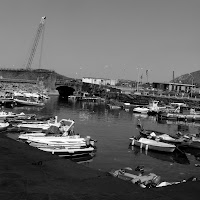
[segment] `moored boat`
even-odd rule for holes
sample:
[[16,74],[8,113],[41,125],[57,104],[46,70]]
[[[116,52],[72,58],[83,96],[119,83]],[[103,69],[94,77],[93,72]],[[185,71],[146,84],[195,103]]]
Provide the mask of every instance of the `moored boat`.
[[139,171],[139,174],[135,174],[133,173],[131,168],[127,167],[122,169],[118,169],[116,170],[114,169],[109,172],[109,174],[113,176],[126,181],[130,181],[130,182],[139,186],[143,188],[156,188],[168,186],[172,185],[181,184],[190,181],[198,181],[198,178],[197,178],[193,176],[187,179],[183,179],[182,181],[170,182],[165,181],[161,181],[161,176],[159,176],[153,173],[144,174],[145,170],[144,170],[143,166],[138,166],[135,170],[135,171]]
[[14,98],[14,103],[15,101],[16,105],[20,105],[24,106],[22,105],[27,106],[43,106],[45,105],[43,101],[37,100],[33,98],[29,97],[16,97],[18,98]]
[[46,130],[50,128],[51,126],[55,126],[57,127],[61,126],[62,123],[69,123],[69,120],[70,122],[70,123],[74,123],[74,121],[72,120],[70,120],[63,119],[58,122],[57,116],[55,116],[55,119],[51,119],[46,121],[42,121],[28,122],[23,122],[16,125],[16,127],[21,129],[24,130],[31,130],[29,129],[36,130]]
[[174,152],[174,151],[176,148],[177,147],[173,144],[171,144],[163,142],[158,141],[151,139],[140,137],[136,138],[138,137],[131,137],[130,139],[129,137],[130,143],[130,145],[135,146],[133,145],[140,147],[140,148],[144,148],[146,150],[152,150],[164,152]]
[[133,112],[136,113],[147,114],[149,110],[150,109],[144,106],[139,106],[134,108],[133,107]]
[[0,131],[4,131],[8,128],[10,124],[7,122],[0,122]]
[[52,147],[51,146],[46,148],[41,147],[37,148],[40,150],[51,153],[52,154],[58,155],[60,157],[73,157],[87,155],[91,154],[95,149],[94,147],[65,147],[62,146]]

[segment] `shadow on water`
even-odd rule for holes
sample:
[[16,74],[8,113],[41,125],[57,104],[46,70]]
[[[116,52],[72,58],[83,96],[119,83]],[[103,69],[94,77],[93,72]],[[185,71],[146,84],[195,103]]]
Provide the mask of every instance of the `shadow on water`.
[[95,154],[87,154],[89,155],[85,155],[71,158],[66,158],[64,159],[68,159],[72,161],[78,163],[76,164],[88,165],[92,162],[94,157],[95,157]]

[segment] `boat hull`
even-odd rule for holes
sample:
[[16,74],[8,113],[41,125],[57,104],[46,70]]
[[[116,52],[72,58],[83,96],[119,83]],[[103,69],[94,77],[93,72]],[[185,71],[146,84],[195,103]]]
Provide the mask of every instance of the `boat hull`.
[[153,140],[145,138],[136,139],[134,138],[130,138],[131,143],[130,145],[134,146],[134,145],[147,150],[151,150],[163,152],[175,152],[173,151],[177,148],[176,147],[175,145],[162,142],[160,142]]
[[59,147],[55,148],[49,147],[51,148],[37,148],[40,150],[51,153],[51,154],[58,155],[60,157],[73,157],[87,155],[93,153],[95,149],[93,147],[81,148],[61,148]]
[[14,101],[17,105],[28,106],[44,106],[45,104],[41,102],[26,101],[24,100],[14,99]]

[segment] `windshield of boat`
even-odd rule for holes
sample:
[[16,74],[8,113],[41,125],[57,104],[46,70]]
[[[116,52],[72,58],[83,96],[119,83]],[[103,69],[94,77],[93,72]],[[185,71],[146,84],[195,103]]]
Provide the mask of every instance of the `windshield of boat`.
[[71,125],[75,123],[72,121],[67,121],[63,120],[60,122],[62,126],[73,126]]

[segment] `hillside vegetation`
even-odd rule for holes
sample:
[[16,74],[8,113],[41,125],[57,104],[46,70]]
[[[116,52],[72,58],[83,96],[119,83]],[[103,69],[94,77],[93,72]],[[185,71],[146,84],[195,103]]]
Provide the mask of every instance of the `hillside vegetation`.
[[200,70],[186,74],[180,76],[175,78],[174,80],[171,80],[171,82],[179,83],[190,84],[194,84],[198,87],[200,87]]

